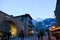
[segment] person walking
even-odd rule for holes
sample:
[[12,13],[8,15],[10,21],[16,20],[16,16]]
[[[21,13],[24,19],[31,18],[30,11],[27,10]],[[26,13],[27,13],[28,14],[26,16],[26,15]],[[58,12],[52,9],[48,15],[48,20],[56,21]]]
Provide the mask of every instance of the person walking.
[[3,32],[2,39],[3,40],[9,40],[11,35],[9,32]]
[[40,40],[40,30],[38,30],[38,40]]
[[24,40],[24,33],[22,29],[19,35],[20,38],[21,36],[21,40]]
[[40,34],[38,32],[38,40],[40,40]]

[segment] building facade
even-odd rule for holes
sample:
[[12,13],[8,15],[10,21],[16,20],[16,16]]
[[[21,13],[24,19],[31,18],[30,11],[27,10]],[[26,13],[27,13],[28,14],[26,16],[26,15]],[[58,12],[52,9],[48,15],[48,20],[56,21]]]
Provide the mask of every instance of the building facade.
[[10,32],[12,35],[12,37],[17,36],[19,36],[20,31],[23,30],[24,30],[24,23],[15,19],[14,17],[7,14],[1,11],[0,12],[0,33],[1,31],[6,32]]
[[55,12],[56,20],[56,25],[51,28],[50,31],[52,32],[53,36],[55,36],[57,40],[60,40],[60,0],[57,0]]
[[57,0],[55,12],[56,20],[57,26],[60,26],[60,0]]
[[33,33],[33,27],[34,27],[32,23],[32,19],[33,20],[31,16],[28,14],[24,14],[26,15],[22,15],[14,17],[16,19],[23,22],[25,24],[24,31],[25,29],[25,34],[28,35],[30,35],[30,33]]

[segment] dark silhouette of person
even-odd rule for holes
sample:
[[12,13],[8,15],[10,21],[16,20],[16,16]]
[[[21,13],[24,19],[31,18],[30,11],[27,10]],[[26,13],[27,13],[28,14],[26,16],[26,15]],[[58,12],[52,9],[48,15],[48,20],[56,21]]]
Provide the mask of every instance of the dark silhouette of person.
[[22,29],[19,35],[20,38],[21,36],[21,40],[24,40],[24,33]]
[[40,40],[40,35],[41,37],[40,31],[39,29],[38,32],[38,40]]
[[41,40],[43,40],[43,36],[45,35],[44,32],[45,31],[39,30],[38,35],[38,40],[40,40],[41,37]]
[[38,40],[40,40],[40,33],[38,33]]
[[9,40],[11,35],[11,33],[9,32],[3,32],[2,39],[3,40]]

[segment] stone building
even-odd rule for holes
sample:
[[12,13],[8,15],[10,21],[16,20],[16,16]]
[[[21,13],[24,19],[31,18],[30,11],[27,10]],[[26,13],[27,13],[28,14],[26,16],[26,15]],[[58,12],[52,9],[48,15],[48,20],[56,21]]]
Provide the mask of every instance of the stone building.
[[21,30],[24,30],[24,26],[25,26],[23,22],[17,20],[12,16],[5,13],[1,11],[0,12],[0,31],[9,32],[11,32],[12,36],[18,36]]
[[22,15],[14,17],[16,19],[23,22],[25,25],[24,29],[25,31],[26,36],[27,35],[31,35],[31,32],[33,35],[33,30],[34,32],[33,27],[34,27],[32,23],[32,19],[33,20],[31,16],[28,14],[24,14],[26,15]]
[[58,40],[60,40],[60,0],[57,0],[55,12],[56,21],[56,25],[51,28],[50,30],[56,38]]
[[60,0],[57,0],[55,12],[56,20],[57,26],[60,26]]

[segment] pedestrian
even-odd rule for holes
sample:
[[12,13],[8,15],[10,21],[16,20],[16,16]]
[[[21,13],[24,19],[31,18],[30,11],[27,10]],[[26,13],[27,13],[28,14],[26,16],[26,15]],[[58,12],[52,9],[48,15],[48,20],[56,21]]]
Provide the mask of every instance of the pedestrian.
[[38,30],[38,40],[40,40],[40,30]]
[[3,40],[9,40],[11,35],[11,33],[7,32],[3,32],[2,39]]
[[20,38],[21,36],[21,40],[24,40],[24,33],[22,29],[19,35]]
[[40,40],[40,33],[38,33],[38,40]]

